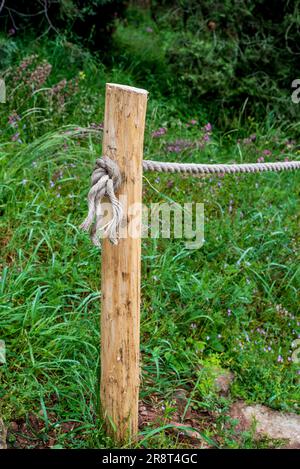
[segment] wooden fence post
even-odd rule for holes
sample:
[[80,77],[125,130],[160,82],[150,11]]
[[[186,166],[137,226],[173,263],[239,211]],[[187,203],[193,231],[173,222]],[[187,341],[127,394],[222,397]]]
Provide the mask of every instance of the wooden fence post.
[[[101,276],[102,286],[101,336],[101,406],[108,433],[114,437],[117,442],[121,443],[134,438],[138,431],[139,365],[140,330],[140,277],[141,251],[140,226],[137,237],[120,238],[118,245],[112,245],[108,239],[104,239],[102,245],[102,272]],[[103,142],[103,154],[117,162],[122,175],[122,185],[117,194],[128,203],[124,204],[124,220],[127,224],[131,221],[130,206],[142,202],[142,168],[145,119],[148,92],[141,89],[115,84],[106,84],[105,112]],[[136,227],[138,220],[141,227],[141,210],[134,217]]]

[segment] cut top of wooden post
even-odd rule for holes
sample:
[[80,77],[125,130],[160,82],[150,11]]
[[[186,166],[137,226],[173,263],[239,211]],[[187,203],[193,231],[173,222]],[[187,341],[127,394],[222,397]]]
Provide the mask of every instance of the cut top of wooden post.
[[134,224],[137,229],[137,236],[120,238],[118,245],[112,245],[106,238],[102,242],[102,278],[101,345],[101,406],[108,430],[119,443],[135,437],[138,430],[139,363],[140,307],[141,219],[143,142],[148,91],[123,85],[107,84],[106,91],[103,145],[103,155],[112,159],[118,164],[122,177],[122,184],[118,192],[124,211],[124,220],[128,226],[133,216],[131,209],[134,204],[140,206],[134,214]]
[[[144,138],[145,116],[148,92],[146,90],[124,85],[113,84],[107,83],[106,88],[105,116],[104,121],[103,148],[103,155],[109,157],[117,162],[121,172],[125,178],[129,172],[129,167],[138,166],[142,165],[143,144]],[[119,193],[121,194],[125,192],[124,184]]]
[[137,93],[143,95],[148,95],[148,91],[143,89],[126,85],[116,84],[111,83],[107,83],[106,85],[106,89],[109,88],[115,88],[115,89],[127,91],[131,93]]

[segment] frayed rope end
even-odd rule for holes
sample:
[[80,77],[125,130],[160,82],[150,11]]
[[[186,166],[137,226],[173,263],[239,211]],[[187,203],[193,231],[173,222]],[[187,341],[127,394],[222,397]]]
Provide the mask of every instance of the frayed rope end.
[[[91,188],[88,195],[88,214],[86,218],[80,226],[80,229],[86,232],[90,232],[91,241],[96,246],[100,247],[100,242],[97,234],[102,231],[104,235],[108,237],[112,244],[117,245],[118,241],[119,228],[123,218],[123,210],[121,205],[114,192],[120,187],[122,179],[120,171],[117,164],[114,161],[107,157],[103,157],[96,160],[96,165],[91,177]],[[105,225],[101,227],[102,215],[101,200],[106,196],[109,200],[112,208],[112,219]]]

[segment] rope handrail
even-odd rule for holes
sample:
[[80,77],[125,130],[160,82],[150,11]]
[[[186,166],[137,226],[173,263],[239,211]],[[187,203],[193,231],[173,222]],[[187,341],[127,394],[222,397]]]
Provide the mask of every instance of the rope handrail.
[[[97,237],[97,231],[102,229],[106,233],[113,244],[117,244],[118,240],[118,229],[122,220],[123,213],[121,205],[115,194],[120,185],[122,180],[119,168],[116,162],[107,157],[103,157],[96,160],[96,165],[91,177],[91,188],[88,195],[88,214],[85,220],[79,227],[85,231],[90,232],[91,239],[94,245],[99,246],[99,241]],[[143,171],[150,171],[168,173],[180,173],[192,175],[205,174],[226,174],[249,173],[256,173],[270,171],[278,171],[295,170],[300,169],[300,161],[269,162],[265,163],[219,164],[208,164],[186,163],[167,162],[147,160],[143,160]],[[102,197],[108,197],[112,207],[112,219],[103,227],[101,227],[102,214],[101,203]]]
[[221,164],[208,164],[186,163],[165,162],[148,160],[143,160],[143,169],[146,171],[151,171],[175,173],[198,174],[225,174],[248,173],[254,173],[270,171],[279,171],[300,169],[300,161],[269,162],[265,163]]

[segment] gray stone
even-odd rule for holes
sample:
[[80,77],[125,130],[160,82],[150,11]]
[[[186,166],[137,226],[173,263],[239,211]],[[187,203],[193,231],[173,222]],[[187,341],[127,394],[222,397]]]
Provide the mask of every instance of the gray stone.
[[239,431],[249,430],[255,422],[255,433],[257,438],[261,438],[266,437],[270,439],[285,440],[287,447],[300,448],[300,415],[292,413],[285,413],[271,409],[263,405],[248,405],[242,401],[238,401],[231,406],[230,416],[239,421],[237,428]]
[[227,395],[230,389],[230,387],[234,380],[234,375],[230,370],[222,369],[216,369],[216,373],[215,382],[216,391],[223,395]]

